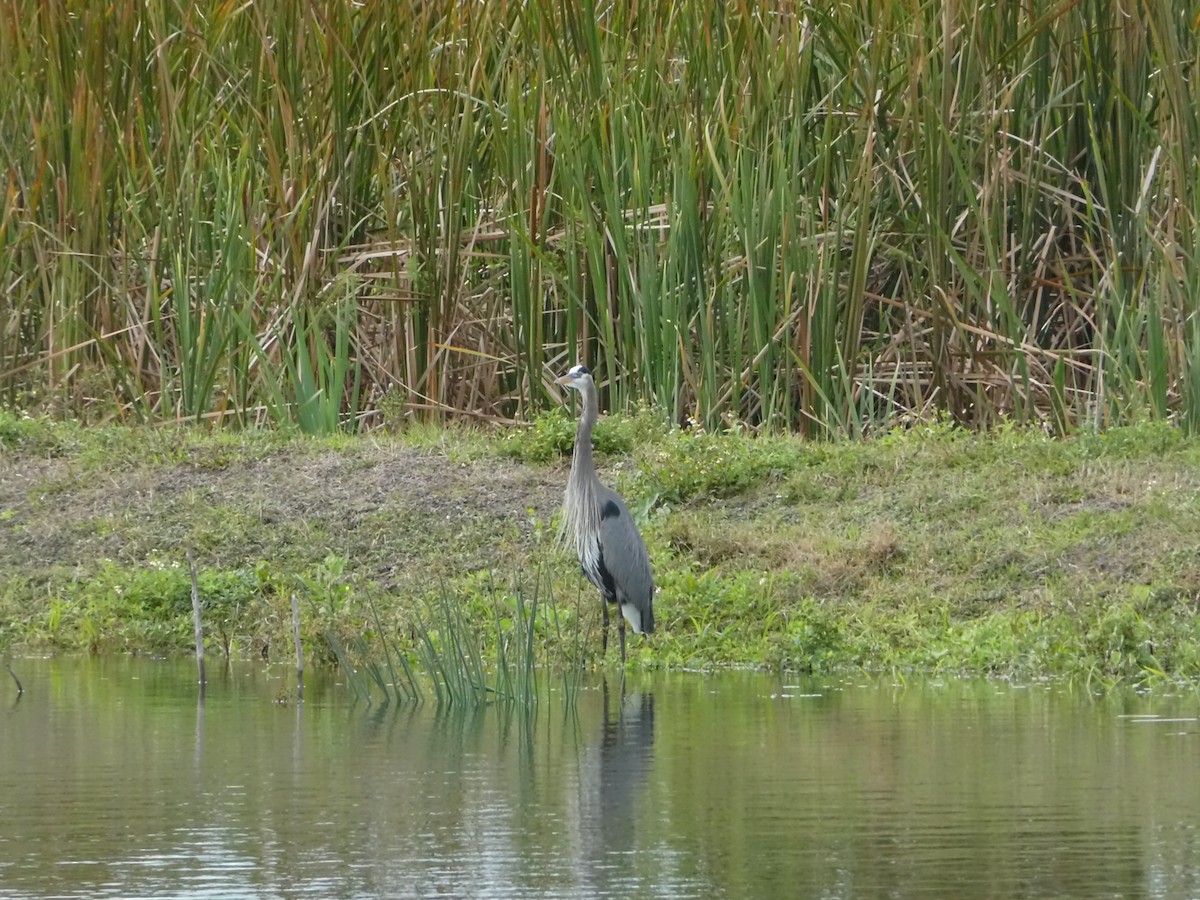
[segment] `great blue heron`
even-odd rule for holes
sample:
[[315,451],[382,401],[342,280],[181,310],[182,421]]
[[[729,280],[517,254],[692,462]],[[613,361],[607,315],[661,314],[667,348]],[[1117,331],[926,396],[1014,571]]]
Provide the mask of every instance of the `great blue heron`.
[[598,400],[596,386],[588,368],[578,364],[557,380],[560,384],[578,391],[582,398],[582,406],[564,504],[564,532],[573,538],[584,574],[602,593],[604,614],[602,648],[606,653],[609,624],[608,604],[617,604],[621,610],[618,619],[622,664],[625,660],[625,621],[637,634],[654,632],[653,601],[654,587],[649,557],[643,540],[626,505],[618,494],[601,483],[597,475],[593,458],[592,433],[598,418]]

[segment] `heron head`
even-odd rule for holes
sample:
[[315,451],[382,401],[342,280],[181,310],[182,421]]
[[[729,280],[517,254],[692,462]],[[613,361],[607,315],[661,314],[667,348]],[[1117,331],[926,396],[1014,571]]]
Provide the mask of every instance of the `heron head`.
[[576,365],[569,370],[566,374],[556,379],[557,383],[573,389],[580,390],[585,382],[591,380],[591,372],[586,366],[580,365]]

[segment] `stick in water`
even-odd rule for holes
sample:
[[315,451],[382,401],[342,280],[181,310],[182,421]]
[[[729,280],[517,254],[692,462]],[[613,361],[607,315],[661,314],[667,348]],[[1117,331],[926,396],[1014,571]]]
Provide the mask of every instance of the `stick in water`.
[[300,627],[299,608],[297,596],[293,593],[291,597],[291,609],[296,658],[298,693],[298,699],[302,700],[304,690],[303,659],[302,648],[300,636]]
[[4,665],[16,684],[18,693],[17,694],[19,699],[23,694],[23,687],[21,681],[12,669],[10,664],[7,663]]
[[202,688],[206,683],[206,677],[204,653],[204,642],[201,615],[201,601],[196,570],[192,551],[188,549],[187,554],[187,560],[189,565],[192,588],[192,602],[194,622],[196,653],[199,675],[199,682]]

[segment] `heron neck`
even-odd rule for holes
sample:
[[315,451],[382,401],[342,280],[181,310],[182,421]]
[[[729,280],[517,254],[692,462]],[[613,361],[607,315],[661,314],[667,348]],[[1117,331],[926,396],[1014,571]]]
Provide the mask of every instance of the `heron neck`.
[[564,509],[560,537],[572,540],[582,560],[594,558],[595,542],[599,527],[599,509],[597,503],[600,484],[593,461],[592,432],[598,417],[598,400],[595,385],[589,381],[581,389],[583,407],[578,426],[570,474],[564,500]]
[[578,478],[596,477],[593,458],[592,433],[598,418],[598,397],[594,384],[589,382],[583,386],[581,392],[583,407],[577,430],[572,466],[572,476]]

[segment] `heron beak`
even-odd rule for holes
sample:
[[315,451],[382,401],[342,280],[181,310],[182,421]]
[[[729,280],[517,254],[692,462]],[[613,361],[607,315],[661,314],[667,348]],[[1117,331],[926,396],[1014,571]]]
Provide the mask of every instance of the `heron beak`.
[[555,382],[560,385],[569,386],[573,383],[574,379],[570,374],[566,374],[555,379]]

